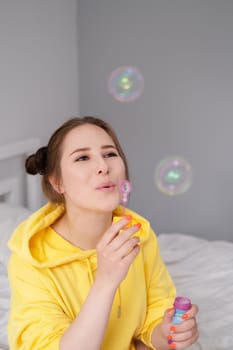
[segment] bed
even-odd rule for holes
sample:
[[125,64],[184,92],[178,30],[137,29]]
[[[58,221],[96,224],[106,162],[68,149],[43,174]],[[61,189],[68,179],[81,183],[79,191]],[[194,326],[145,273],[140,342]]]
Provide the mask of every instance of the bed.
[[216,350],[228,350],[232,349],[233,339],[233,242],[221,241],[210,241],[191,235],[176,233],[171,234],[159,234],[159,241],[162,255],[177,287],[177,294],[187,296],[196,304],[199,306],[198,320],[200,335],[199,342],[191,349]]
[[[193,303],[198,304],[200,310],[198,316],[200,335],[198,343],[192,346],[189,350],[226,350],[232,348],[233,340],[233,242],[221,241],[209,241],[195,236],[178,233],[160,233],[158,237],[162,255],[177,287],[177,294],[190,297]],[[26,176],[22,165],[23,165],[26,155],[36,150],[40,143],[38,139],[31,139],[7,145],[0,146],[0,164],[1,168],[0,177],[0,350],[8,350],[6,328],[8,315],[10,294],[7,277],[7,265],[10,252],[7,247],[7,243],[14,229],[20,222],[41,205],[41,191],[38,177]]]

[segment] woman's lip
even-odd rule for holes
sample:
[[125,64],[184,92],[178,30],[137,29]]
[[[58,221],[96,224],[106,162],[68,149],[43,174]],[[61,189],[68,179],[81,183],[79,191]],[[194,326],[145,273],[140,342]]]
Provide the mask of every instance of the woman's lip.
[[110,190],[115,189],[116,185],[113,183],[103,183],[96,187],[97,190]]

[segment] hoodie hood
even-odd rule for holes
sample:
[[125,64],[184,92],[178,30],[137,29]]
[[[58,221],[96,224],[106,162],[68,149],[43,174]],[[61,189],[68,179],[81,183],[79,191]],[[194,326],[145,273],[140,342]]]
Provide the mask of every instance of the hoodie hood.
[[[58,204],[48,203],[33,214],[16,228],[8,244],[11,251],[27,262],[38,268],[45,268],[56,267],[70,262],[76,260],[90,260],[96,266],[96,250],[83,250],[71,244],[54,231],[50,226],[63,215],[65,211],[64,205]],[[124,214],[132,216],[131,224],[140,223],[142,225],[140,229],[135,235],[140,238],[140,245],[147,240],[149,233],[149,222],[136,213],[126,208]],[[113,213],[113,222],[117,221],[121,218],[122,208],[120,205]]]

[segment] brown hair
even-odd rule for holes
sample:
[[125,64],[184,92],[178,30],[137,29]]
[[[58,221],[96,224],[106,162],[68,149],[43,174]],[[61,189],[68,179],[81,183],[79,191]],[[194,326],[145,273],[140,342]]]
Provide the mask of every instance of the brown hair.
[[37,152],[31,155],[26,159],[25,166],[27,173],[34,175],[38,174],[42,175],[42,188],[45,195],[51,202],[58,203],[64,203],[64,196],[56,191],[50,183],[49,178],[53,174],[58,182],[61,175],[60,163],[61,157],[61,151],[63,142],[67,134],[73,129],[82,125],[89,124],[95,125],[105,130],[107,134],[111,137],[114,143],[119,154],[123,161],[125,166],[126,178],[129,179],[129,174],[127,160],[119,141],[117,136],[115,132],[109,124],[105,121],[99,118],[91,116],[86,116],[82,117],[75,117],[70,119],[61,125],[52,135],[46,147],[42,147],[37,150]]

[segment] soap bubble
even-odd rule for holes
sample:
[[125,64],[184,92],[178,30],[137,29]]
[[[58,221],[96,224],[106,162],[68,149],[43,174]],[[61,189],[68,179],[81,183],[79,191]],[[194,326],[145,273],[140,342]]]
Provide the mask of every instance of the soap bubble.
[[192,169],[190,164],[184,159],[180,157],[170,157],[161,161],[158,165],[155,172],[155,183],[159,190],[163,193],[171,196],[181,194],[187,191],[190,187],[192,183]]
[[135,100],[142,94],[144,87],[144,79],[140,71],[136,67],[130,66],[123,66],[114,70],[111,74],[108,80],[108,90],[111,95],[118,101],[123,102],[130,102]]

